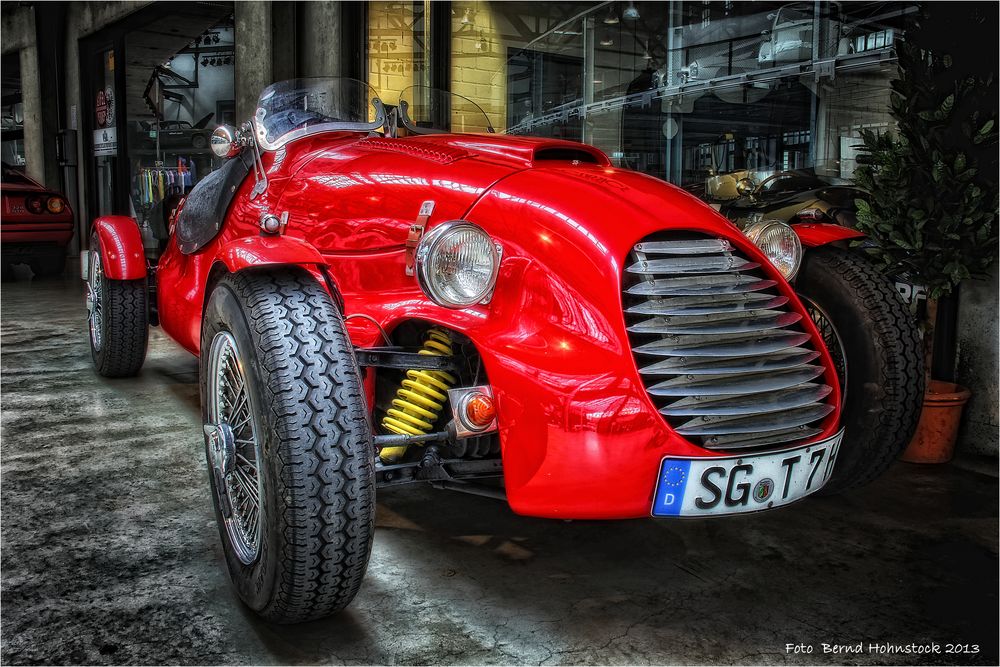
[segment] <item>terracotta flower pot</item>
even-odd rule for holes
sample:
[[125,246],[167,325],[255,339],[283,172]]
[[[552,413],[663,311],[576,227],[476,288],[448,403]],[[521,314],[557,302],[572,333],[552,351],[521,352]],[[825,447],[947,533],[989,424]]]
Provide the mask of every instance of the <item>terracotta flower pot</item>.
[[953,455],[962,411],[971,394],[967,388],[952,383],[931,380],[926,392],[921,416],[914,436],[901,457],[903,461],[914,463],[941,463],[949,461]]

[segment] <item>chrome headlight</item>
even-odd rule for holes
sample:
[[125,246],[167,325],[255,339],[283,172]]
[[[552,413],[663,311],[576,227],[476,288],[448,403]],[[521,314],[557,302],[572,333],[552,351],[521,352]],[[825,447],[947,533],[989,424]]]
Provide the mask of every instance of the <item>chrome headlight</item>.
[[490,296],[495,285],[499,264],[499,252],[497,246],[489,235],[479,227],[469,222],[459,220],[444,223],[427,233],[420,241],[415,256],[416,272],[421,289],[434,303],[451,308],[462,308],[482,302]]
[[798,271],[802,257],[802,248],[800,239],[794,230],[787,224],[778,220],[763,220],[753,223],[744,230],[745,235],[764,253],[775,267],[779,270],[786,280],[791,280]]

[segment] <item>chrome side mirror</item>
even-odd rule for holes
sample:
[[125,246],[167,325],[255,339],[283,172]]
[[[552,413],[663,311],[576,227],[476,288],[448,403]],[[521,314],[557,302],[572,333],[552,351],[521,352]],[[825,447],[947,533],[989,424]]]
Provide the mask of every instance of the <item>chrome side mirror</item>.
[[211,137],[210,144],[213,152],[217,157],[227,159],[237,156],[242,150],[246,143],[235,128],[229,125],[219,125],[214,131]]
[[737,194],[741,197],[752,195],[757,187],[757,183],[750,178],[743,178],[738,180],[736,187]]

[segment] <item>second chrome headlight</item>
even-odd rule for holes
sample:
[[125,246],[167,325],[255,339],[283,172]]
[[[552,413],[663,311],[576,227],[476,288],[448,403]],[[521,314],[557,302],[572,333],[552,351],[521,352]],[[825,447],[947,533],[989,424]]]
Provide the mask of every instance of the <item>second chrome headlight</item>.
[[777,220],[762,220],[752,224],[744,230],[745,235],[766,255],[771,262],[782,274],[786,280],[791,280],[798,271],[802,257],[802,248],[800,239],[794,230],[784,222]]
[[416,252],[416,271],[420,287],[431,300],[440,305],[451,308],[463,308],[483,301],[492,294],[499,266],[499,253],[496,245],[490,236],[478,226],[466,221],[451,221],[434,228],[421,239]]

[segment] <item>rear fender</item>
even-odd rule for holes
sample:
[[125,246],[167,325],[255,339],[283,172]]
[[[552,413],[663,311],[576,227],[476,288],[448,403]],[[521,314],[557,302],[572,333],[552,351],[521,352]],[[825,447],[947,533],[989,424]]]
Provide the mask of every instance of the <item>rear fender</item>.
[[104,275],[111,280],[137,280],[147,277],[147,267],[142,238],[137,224],[134,218],[127,216],[112,216],[98,217],[93,224],[93,229],[98,239]]
[[833,224],[825,223],[800,223],[790,225],[797,234],[803,246],[809,248],[822,246],[841,241],[864,238],[864,234],[856,230]]

